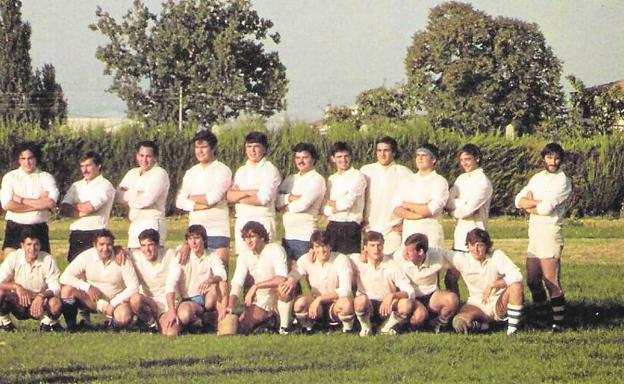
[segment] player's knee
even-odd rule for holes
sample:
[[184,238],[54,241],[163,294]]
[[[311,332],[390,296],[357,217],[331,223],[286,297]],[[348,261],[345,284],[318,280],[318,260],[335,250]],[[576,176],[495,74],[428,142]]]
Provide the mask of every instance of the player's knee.
[[132,313],[129,307],[127,306],[122,306],[124,307],[119,307],[115,310],[114,315],[115,323],[120,327],[125,327],[129,325],[132,319]]
[[426,320],[428,316],[428,314],[427,310],[424,306],[420,305],[416,307],[410,319],[410,324],[414,327],[420,327]]
[[184,305],[185,306],[180,306],[177,311],[178,317],[179,318],[181,323],[185,325],[190,323],[194,318],[194,316],[193,312],[188,306]]
[[354,309],[353,301],[348,298],[342,298],[337,301],[336,306],[338,314],[342,316],[348,316],[353,315],[355,310]]
[[67,285],[63,285],[61,289],[60,294],[62,298],[69,298],[74,297],[75,293],[75,289],[71,286]]
[[414,309],[414,303],[412,300],[408,299],[400,299],[397,306],[397,312],[399,316],[403,317],[407,317],[411,315]]
[[357,296],[354,300],[354,308],[356,312],[366,312],[368,309],[368,304],[369,304],[367,296],[363,295],[359,295],[361,296]]
[[53,317],[57,317],[61,315],[62,309],[62,304],[61,300],[57,297],[53,297],[48,300],[48,307],[49,315]]
[[301,313],[307,311],[307,307],[308,307],[306,298],[305,297],[301,297],[297,299],[296,299],[293,306],[293,311],[296,313]]
[[143,296],[139,294],[135,294],[131,296],[129,300],[129,304],[131,308],[135,313],[139,311],[144,304],[146,304]]

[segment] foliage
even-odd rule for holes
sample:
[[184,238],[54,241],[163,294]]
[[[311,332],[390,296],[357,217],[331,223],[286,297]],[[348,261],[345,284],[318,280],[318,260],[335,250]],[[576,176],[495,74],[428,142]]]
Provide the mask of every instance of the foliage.
[[571,94],[570,105],[571,103],[571,122],[573,127],[579,127],[580,130],[573,132],[585,137],[590,137],[596,135],[606,135],[614,133],[614,127],[620,120],[624,119],[624,91],[617,85],[602,87],[587,88],[582,81],[574,76],[568,76],[567,78],[574,90]]
[[356,98],[355,103],[357,107],[358,114],[364,118],[378,117],[401,118],[407,113],[406,101],[401,87],[389,88],[380,87],[361,92]]
[[31,65],[30,48],[31,26],[21,20],[21,0],[0,0],[0,35],[3,41],[0,45],[0,120],[6,122],[36,122],[42,128],[48,128],[55,122],[62,122],[66,119],[67,106],[61,86],[56,82],[54,66],[46,63],[41,70],[37,69],[33,74]]
[[104,73],[114,77],[109,91],[116,94],[126,102],[130,116],[144,119],[150,122],[164,123],[176,120],[178,116],[179,91],[183,94],[183,119],[209,126],[216,121],[238,116],[242,111],[268,116],[285,108],[285,95],[287,88],[285,69],[276,52],[265,52],[264,40],[279,44],[279,34],[270,32],[273,25],[272,21],[260,17],[247,0],[240,0],[225,2],[218,0],[169,0],[164,3],[159,17],[153,13],[139,0],[135,0],[132,7],[119,23],[99,6],[96,12],[98,20],[90,29],[101,32],[111,42],[97,49],[96,57],[106,64]]
[[537,25],[503,17],[493,18],[467,4],[454,2],[448,2],[431,9],[426,30],[415,33],[405,61],[408,81],[405,92],[418,104],[411,106],[426,110],[433,127],[471,134],[482,132],[501,132],[511,121],[518,121],[526,133],[534,132],[542,122],[561,115],[563,106],[563,93],[559,83],[561,64],[546,44],[544,37]]

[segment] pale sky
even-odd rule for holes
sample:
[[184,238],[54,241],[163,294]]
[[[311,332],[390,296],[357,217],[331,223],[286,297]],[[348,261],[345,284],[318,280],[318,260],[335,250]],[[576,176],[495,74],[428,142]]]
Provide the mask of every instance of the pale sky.
[[[404,59],[414,33],[425,28],[429,9],[443,1],[423,0],[251,0],[260,15],[271,20],[283,39],[276,48],[286,68],[289,84],[287,115],[293,119],[318,120],[325,105],[351,105],[357,95],[364,90],[383,85],[390,86],[405,80]],[[90,31],[87,26],[95,20],[95,8],[99,4],[113,15],[120,16],[132,5],[130,0],[23,0],[23,18],[30,22],[33,30],[31,56],[35,67],[50,62],[57,69],[57,80],[62,86],[69,103],[69,114],[75,116],[123,116],[126,105],[114,95],[105,92],[111,79],[102,73],[104,66],[94,57],[97,46],[106,42],[100,33]],[[565,76],[573,73],[589,86],[624,79],[624,0],[475,0],[468,3],[492,16],[506,16],[538,24],[555,54],[563,62],[562,83],[569,89]],[[150,9],[157,9],[161,0],[146,0]]]

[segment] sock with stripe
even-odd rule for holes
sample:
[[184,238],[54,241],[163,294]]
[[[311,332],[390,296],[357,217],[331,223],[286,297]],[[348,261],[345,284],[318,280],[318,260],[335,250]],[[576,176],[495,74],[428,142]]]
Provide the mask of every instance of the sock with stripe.
[[562,295],[557,297],[551,298],[550,303],[552,310],[552,316],[553,326],[561,328],[563,326],[565,315],[565,299],[564,295]]
[[507,334],[510,335],[514,334],[518,329],[520,325],[523,307],[523,305],[509,304],[508,303],[507,308],[508,323]]

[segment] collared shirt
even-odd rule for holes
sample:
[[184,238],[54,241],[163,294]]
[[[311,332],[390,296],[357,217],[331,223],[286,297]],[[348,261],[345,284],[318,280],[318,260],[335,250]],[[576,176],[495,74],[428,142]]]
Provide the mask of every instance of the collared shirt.
[[449,199],[447,205],[452,211],[452,216],[457,219],[471,219],[483,224],[486,228],[489,215],[489,211],[493,190],[491,182],[484,173],[481,167],[474,170],[461,174],[456,180],[450,191]]
[[167,293],[178,292],[181,298],[192,297],[200,294],[199,286],[206,280],[211,277],[220,277],[222,281],[227,281],[227,273],[223,262],[214,250],[209,253],[206,251],[199,257],[193,252],[190,253],[189,259],[185,265],[180,265],[179,258],[174,258],[174,262],[170,264],[171,272],[167,281],[167,285],[166,289]]
[[369,226],[369,230],[379,232],[385,235],[391,231],[393,226],[400,224],[401,218],[393,213],[392,199],[400,184],[414,173],[406,167],[393,162],[386,166],[377,162],[363,166],[360,170],[365,176],[367,180],[367,188],[364,214]]
[[357,274],[357,295],[363,294],[367,295],[370,300],[375,300],[382,301],[387,294],[399,291],[407,293],[409,299],[415,299],[415,292],[407,277],[396,264],[393,260],[385,259],[376,267],[371,263],[367,262],[361,262],[359,259],[359,254],[353,254],[351,258]]
[[[3,207],[13,199],[14,194],[26,199],[38,199],[47,191],[48,197],[56,202],[59,196],[59,191],[52,175],[37,168],[29,174],[19,168],[6,173],[2,179],[0,194],[0,200]],[[20,224],[28,224],[47,223],[49,219],[49,212],[47,209],[41,210],[20,213],[7,210],[6,216],[6,220],[10,220]]]
[[31,265],[26,260],[25,254],[22,249],[18,249],[9,254],[0,267],[0,283],[13,282],[28,290],[38,293],[42,293],[50,289],[57,296],[60,291],[59,277],[60,273],[54,258],[48,253],[41,251]]
[[89,181],[83,179],[72,184],[67,193],[60,204],[65,204],[74,205],[87,202],[93,206],[94,212],[86,216],[76,219],[70,226],[70,231],[79,230],[83,231],[103,229],[107,226],[114,201],[115,190],[112,184],[101,175],[100,175]]
[[120,198],[127,202],[129,209],[128,217],[131,222],[143,220],[148,220],[161,219],[165,217],[166,205],[166,201],[170,184],[167,172],[162,168],[155,164],[151,169],[141,174],[140,168],[134,168],[128,171],[120,183],[119,188],[127,188],[127,192],[120,192]]
[[447,271],[450,267],[450,263],[447,259],[452,257],[452,252],[439,248],[429,248],[422,264],[418,266],[412,262],[405,259],[403,255],[405,247],[401,246],[395,253],[393,258],[399,267],[406,275],[415,291],[417,297],[426,296],[436,291],[439,287],[439,273]]
[[148,261],[140,249],[130,251],[130,257],[135,267],[135,271],[139,282],[139,293],[151,298],[156,298],[166,302],[166,283],[171,270],[170,266],[175,260],[175,250],[171,249],[159,248],[157,259],[152,262]]
[[241,166],[235,173],[233,184],[241,190],[257,190],[257,197],[262,205],[258,206],[240,203],[235,204],[236,216],[240,218],[267,217],[273,217],[275,214],[275,201],[278,188],[281,182],[281,177],[279,172],[275,166],[264,157],[257,164],[253,164],[248,160],[245,165]]
[[[232,173],[229,167],[217,160],[213,160],[209,165],[197,164],[186,171],[176,201],[176,206],[179,208],[189,212],[189,225],[199,224],[205,227],[208,236],[219,236],[230,237],[229,210],[226,199],[226,194],[232,183]],[[188,197],[192,195],[201,195],[205,195],[206,201],[212,207],[202,210],[193,210],[195,203]]]
[[340,173],[335,173],[328,178],[327,187],[329,199],[336,202],[336,210],[339,212],[333,213],[331,207],[325,205],[324,212],[330,221],[341,222],[352,222],[361,223],[363,219],[364,201],[366,185],[366,180],[364,175],[358,170],[352,167],[345,171]]
[[[326,191],[326,186],[325,179],[314,169],[302,174],[298,173],[288,176],[281,184],[279,188],[279,193],[276,201],[276,205],[279,209],[287,205],[288,209],[283,215],[283,219],[285,234],[284,238],[305,241],[309,241],[312,234],[318,227],[318,218],[325,195]],[[298,200],[291,202],[287,201],[291,195],[301,196]]]
[[335,292],[340,297],[344,297],[351,296],[353,273],[350,261],[346,256],[340,253],[332,252],[328,260],[324,264],[317,260],[313,262],[306,256],[300,257],[297,261],[295,268],[290,272],[289,277],[291,277],[296,281],[300,280],[302,276],[306,276],[313,295],[318,296]]
[[[459,271],[468,289],[470,297],[480,300],[486,287],[502,277],[507,285],[517,282],[521,282],[523,278],[519,269],[506,255],[502,250],[496,250],[491,254],[487,255],[485,259],[481,262],[477,261],[470,253],[462,252],[454,252],[449,260],[450,264]],[[492,290],[493,295],[497,294],[498,290]]]
[[[92,285],[101,291],[105,298],[112,306],[116,306],[128,300],[133,294],[138,292],[139,286],[139,282],[132,262],[127,262],[123,265],[118,265],[112,257],[104,262],[99,257],[95,248],[90,248],[77,256],[66,268],[62,274],[60,280],[61,284],[65,285],[69,285],[75,288],[86,292]],[[84,276],[87,280],[82,280],[80,276]]]
[[561,169],[554,173],[550,173],[545,169],[530,178],[529,183],[515,196],[515,204],[516,208],[520,208],[519,203],[521,199],[526,197],[530,191],[533,195],[533,200],[540,200],[539,204],[536,206],[537,214],[530,214],[529,224],[547,224],[562,225],[565,212],[564,205],[572,190],[571,181]]
[[[231,295],[240,296],[246,279],[249,274],[256,284],[270,279],[277,276],[287,277],[288,273],[285,250],[279,245],[275,243],[267,243],[259,255],[255,255],[252,251],[248,250],[240,253],[237,259],[235,271],[231,283]],[[275,289],[261,289],[257,291],[271,291],[275,292]]]

